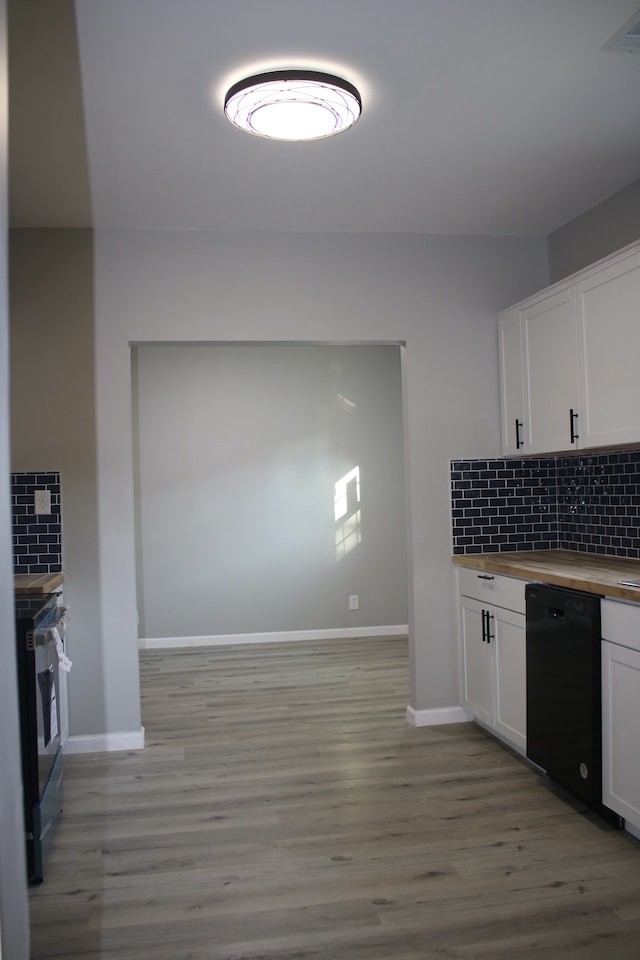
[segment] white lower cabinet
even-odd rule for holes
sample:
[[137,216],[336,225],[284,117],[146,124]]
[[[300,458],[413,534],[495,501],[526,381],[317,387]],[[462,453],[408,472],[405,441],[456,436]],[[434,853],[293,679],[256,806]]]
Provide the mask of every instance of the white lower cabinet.
[[462,595],[460,602],[462,650],[463,662],[463,704],[478,719],[487,724],[492,724],[494,709],[494,678],[493,647],[487,646],[485,636],[486,628],[485,623],[486,607],[479,601]]
[[640,698],[640,605],[604,600],[602,604],[602,706],[603,728],[603,803],[627,820],[627,825],[634,828],[633,833],[640,831]]
[[521,752],[526,750],[526,641],[524,581],[513,578],[485,574],[462,567],[459,571],[459,599],[463,705],[479,721]]
[[494,650],[496,681],[496,693],[494,723],[495,730],[524,751],[526,750],[526,635],[525,614],[495,607],[495,641]]

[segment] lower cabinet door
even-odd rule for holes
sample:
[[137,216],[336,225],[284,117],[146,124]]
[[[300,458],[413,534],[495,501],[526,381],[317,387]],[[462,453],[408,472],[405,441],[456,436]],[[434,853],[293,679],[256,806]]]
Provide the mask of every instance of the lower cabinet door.
[[514,744],[526,751],[526,619],[524,614],[493,607],[491,621],[493,638],[496,676],[495,729]]
[[478,719],[487,724],[492,724],[494,695],[493,688],[493,660],[491,644],[486,642],[486,631],[484,627],[484,618],[489,607],[476,600],[464,596],[460,598],[461,630],[463,665],[463,693],[464,705]]
[[602,641],[602,704],[603,726],[603,803],[640,830],[640,652],[615,644]]

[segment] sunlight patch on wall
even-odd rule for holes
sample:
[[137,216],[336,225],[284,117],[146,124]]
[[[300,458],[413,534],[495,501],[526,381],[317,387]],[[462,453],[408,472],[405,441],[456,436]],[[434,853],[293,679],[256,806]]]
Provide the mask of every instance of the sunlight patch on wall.
[[336,541],[336,561],[340,560],[355,548],[362,540],[360,497],[360,468],[357,466],[337,481],[334,486],[334,513],[336,525],[335,537]]

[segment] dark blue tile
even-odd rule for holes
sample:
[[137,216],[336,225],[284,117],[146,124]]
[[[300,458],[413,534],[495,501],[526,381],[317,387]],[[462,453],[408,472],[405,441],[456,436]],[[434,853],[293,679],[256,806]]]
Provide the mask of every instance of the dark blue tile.
[[42,551],[39,556],[39,562],[44,563],[50,564],[58,562],[60,558],[58,553]]

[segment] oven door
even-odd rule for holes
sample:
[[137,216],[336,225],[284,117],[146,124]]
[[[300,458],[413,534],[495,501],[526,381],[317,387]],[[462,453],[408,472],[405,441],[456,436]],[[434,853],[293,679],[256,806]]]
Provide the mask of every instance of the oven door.
[[55,640],[47,639],[51,635],[45,632],[41,634],[35,633],[35,684],[38,769],[38,799],[42,797],[50,776],[61,742],[60,719],[59,666]]

